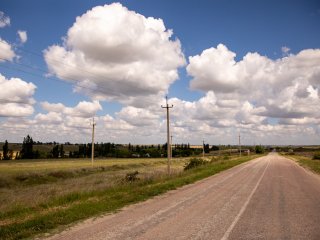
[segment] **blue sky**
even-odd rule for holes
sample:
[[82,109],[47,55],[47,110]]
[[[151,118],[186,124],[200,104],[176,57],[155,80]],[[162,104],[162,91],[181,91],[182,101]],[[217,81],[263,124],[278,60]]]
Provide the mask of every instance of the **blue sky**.
[[[10,45],[15,56],[0,62],[0,72],[7,82],[12,78],[18,78],[27,83],[33,83],[36,87],[33,93],[23,100],[28,101],[32,98],[34,102],[29,104],[33,109],[32,113],[28,111],[21,114],[1,112],[2,136],[12,141],[19,141],[28,131],[41,141],[82,141],[84,137],[77,137],[69,127],[80,120],[71,117],[84,117],[84,124],[94,113],[101,128],[99,140],[104,141],[148,143],[146,142],[162,142],[165,135],[163,114],[155,109],[156,101],[143,106],[137,105],[136,101],[149,102],[144,97],[157,100],[160,106],[167,91],[173,102],[179,104],[177,116],[173,116],[173,130],[178,141],[199,142],[203,138],[214,143],[232,143],[240,130],[249,144],[255,141],[268,144],[319,144],[319,116],[313,112],[318,110],[315,105],[319,102],[318,51],[320,43],[320,1],[314,1],[147,1],[117,1],[131,13],[162,20],[166,30],[172,29],[173,34],[166,43],[181,41],[179,49],[175,48],[175,54],[183,53],[184,63],[178,61],[169,67],[178,72],[179,76],[164,83],[166,87],[156,92],[155,88],[147,89],[143,93],[123,92],[124,86],[117,87],[114,83],[111,90],[116,96],[98,96],[94,93],[75,91],[75,81],[67,81],[74,73],[68,76],[50,68],[44,57],[44,51],[55,44],[63,48],[64,39],[72,39],[68,35],[68,31],[75,23],[77,17],[81,18],[88,11],[92,11],[91,18],[95,13],[91,10],[97,6],[109,5],[115,1],[27,1],[5,0],[0,3],[1,15],[10,19],[10,24],[0,28],[0,39]],[[235,53],[231,59],[232,64],[240,63],[248,53],[257,53],[260,57],[255,59],[257,67],[250,77],[247,63],[239,64],[236,68],[245,68],[246,76],[239,77],[239,71],[224,82],[221,76],[231,74],[228,65],[229,57],[220,65],[215,64],[220,55],[218,53]],[[248,93],[243,89],[234,88],[233,84],[253,85],[248,79],[256,79],[254,84],[265,84],[266,89],[253,88]],[[307,93],[304,98],[300,97],[284,105],[281,96],[287,96],[287,100],[303,91]],[[292,68],[304,72],[295,74],[296,79],[289,83],[293,70],[283,76],[282,69]],[[143,126],[137,123],[141,114],[141,109],[148,113],[145,119],[151,120]],[[94,109],[86,111],[75,107],[81,102],[93,103],[98,102],[89,106]],[[232,108],[223,106],[219,102],[233,101],[240,103]],[[64,108],[55,111],[53,106],[42,107],[44,102],[51,104],[62,104]],[[301,68],[297,62],[313,58],[313,62]],[[265,66],[268,61],[272,62],[272,67],[266,68],[262,77],[257,72]],[[25,31],[28,39],[23,43],[17,31]],[[207,54],[208,62],[202,62],[206,57],[202,54],[205,49],[216,49]],[[110,87],[107,83],[99,86],[100,81],[93,88],[102,89]],[[211,115],[197,110],[202,109],[215,109]],[[122,96],[127,94],[136,99],[129,101]],[[300,58],[298,54],[308,49],[316,52],[306,52]],[[133,26],[119,25],[119,31]],[[188,57],[201,56],[192,63]],[[4,102],[4,109],[9,106],[10,98]],[[47,120],[54,115],[58,121],[52,122]],[[19,122],[16,132],[7,126],[15,126]],[[69,125],[59,120],[67,119],[71,121]],[[118,131],[111,129],[113,125],[120,126]],[[85,129],[81,136],[85,136],[90,131]],[[74,51],[77,42],[70,43]],[[225,47],[217,51],[219,43]],[[108,55],[108,48],[100,54]],[[102,26],[107,26],[108,22],[101,21]],[[105,124],[111,126],[109,130],[104,129]],[[280,138],[274,131],[286,136]],[[78,66],[75,71],[85,71]],[[118,88],[122,97],[115,93]],[[274,77],[269,70],[277,72]],[[234,110],[242,108],[245,113]],[[179,112],[187,114],[184,119]],[[53,131],[61,127],[58,134]],[[45,133],[42,129],[52,129]],[[247,99],[239,95],[248,95]],[[67,61],[55,58],[56,61]],[[312,105],[312,109],[304,110]],[[14,91],[11,94],[21,94]],[[162,57],[154,54],[155,58]],[[106,40],[110,36],[103,36]],[[79,128],[86,126],[80,124]]]

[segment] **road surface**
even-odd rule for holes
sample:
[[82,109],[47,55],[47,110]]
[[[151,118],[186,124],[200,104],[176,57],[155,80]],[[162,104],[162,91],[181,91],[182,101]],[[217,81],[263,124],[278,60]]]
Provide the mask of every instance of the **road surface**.
[[144,202],[130,206],[117,213],[86,221],[50,238],[51,239],[147,239],[233,239],[304,239],[313,240],[320,239],[320,177],[305,170],[293,162],[274,153],[268,155],[238,166],[206,179]]

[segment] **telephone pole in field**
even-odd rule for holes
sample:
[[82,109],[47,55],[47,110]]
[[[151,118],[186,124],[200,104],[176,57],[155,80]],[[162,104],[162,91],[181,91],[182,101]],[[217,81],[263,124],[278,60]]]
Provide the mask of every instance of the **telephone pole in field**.
[[203,139],[203,153],[202,154],[204,159],[205,153],[205,143]]
[[168,98],[166,95],[166,106],[163,106],[161,105],[162,108],[166,108],[167,116],[167,156],[168,160],[167,169],[169,175],[170,173],[170,165],[171,157],[171,153],[170,146],[171,148],[170,137],[170,127],[169,118],[170,120],[169,115],[169,109],[174,107],[172,106],[174,105],[169,106],[168,102]]
[[241,158],[241,136],[239,131],[239,151],[240,149],[239,154]]
[[172,152],[172,146],[173,140],[173,136],[171,135],[170,149],[170,154],[171,160],[173,155]]
[[92,129],[92,148],[91,157],[92,165],[93,167],[94,159],[94,133],[96,122],[95,124],[94,118],[93,116]]

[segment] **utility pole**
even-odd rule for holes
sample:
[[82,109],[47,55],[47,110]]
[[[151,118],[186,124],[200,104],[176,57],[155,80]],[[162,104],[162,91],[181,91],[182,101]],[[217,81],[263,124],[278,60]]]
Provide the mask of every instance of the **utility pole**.
[[94,120],[94,116],[93,118],[92,127],[92,148],[91,157],[92,165],[93,167],[94,159],[94,135],[95,125],[96,125]]
[[204,144],[204,139],[203,142],[203,159],[205,155],[205,150],[204,149],[205,145]]
[[170,149],[170,156],[171,160],[173,155],[172,154],[172,145],[173,141],[172,140],[173,136],[171,135]]
[[169,109],[174,107],[172,106],[174,105],[169,106],[168,102],[168,98],[166,95],[166,106],[163,106],[161,105],[162,108],[166,108],[167,116],[167,156],[168,160],[167,167],[168,174],[170,174],[170,166],[171,156],[170,145],[171,147],[170,138],[170,131],[169,114]]
[[239,154],[241,158],[241,136],[239,131],[239,149],[240,151]]

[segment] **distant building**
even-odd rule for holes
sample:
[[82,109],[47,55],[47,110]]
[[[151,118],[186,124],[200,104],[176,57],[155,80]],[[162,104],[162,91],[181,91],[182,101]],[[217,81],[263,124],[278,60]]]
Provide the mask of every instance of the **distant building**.
[[[11,154],[11,159],[14,160],[18,158],[20,154],[20,151],[14,151],[10,150],[12,151],[9,150],[9,154]],[[0,151],[0,160],[3,160],[3,151]]]

